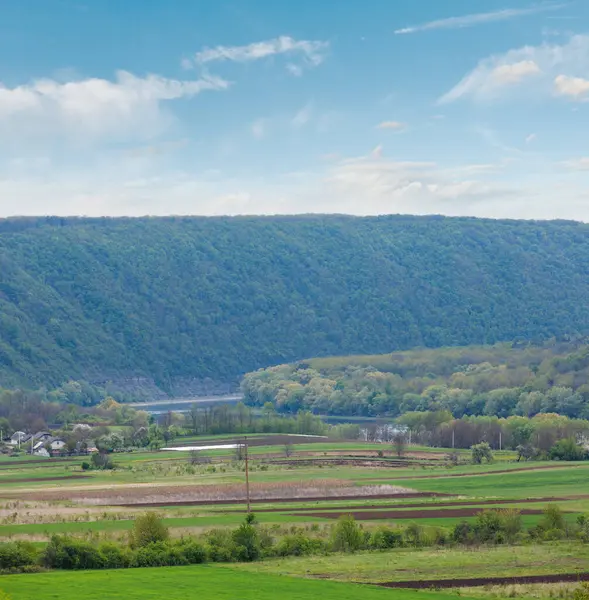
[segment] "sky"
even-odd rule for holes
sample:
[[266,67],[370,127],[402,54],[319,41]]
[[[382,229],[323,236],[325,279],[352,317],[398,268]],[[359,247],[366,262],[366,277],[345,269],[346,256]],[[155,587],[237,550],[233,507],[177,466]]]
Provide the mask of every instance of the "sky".
[[0,0],[0,217],[19,215],[209,215],[314,213],[467,215],[479,217],[589,220],[589,0],[531,2],[518,0],[342,0],[335,2],[303,0]]

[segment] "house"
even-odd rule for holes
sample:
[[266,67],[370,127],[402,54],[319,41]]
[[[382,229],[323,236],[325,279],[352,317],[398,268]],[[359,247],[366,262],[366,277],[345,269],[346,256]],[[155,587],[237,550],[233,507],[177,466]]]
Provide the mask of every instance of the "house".
[[66,443],[63,439],[59,438],[53,438],[50,443],[51,451],[58,451],[58,452],[62,451],[66,447]]
[[31,435],[21,431],[17,431],[13,433],[8,444],[14,446],[25,443],[28,440],[30,440]]

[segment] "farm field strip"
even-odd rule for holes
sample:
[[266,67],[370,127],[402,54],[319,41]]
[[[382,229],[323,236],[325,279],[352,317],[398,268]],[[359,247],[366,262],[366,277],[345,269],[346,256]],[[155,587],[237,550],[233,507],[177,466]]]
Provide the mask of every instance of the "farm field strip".
[[209,600],[274,600],[278,597],[302,600],[314,600],[318,598],[326,600],[448,600],[457,598],[456,594],[446,593],[433,595],[429,592],[421,592],[413,590],[388,590],[382,587],[357,585],[328,581],[315,581],[271,575],[247,573],[229,568],[205,565],[207,566],[146,568],[114,571],[99,571],[57,572],[5,576],[0,581],[0,589],[9,594],[13,600],[29,600],[33,598],[43,598],[49,600],[137,600],[185,600],[189,598],[201,598]]
[[588,572],[589,545],[567,542],[529,546],[486,546],[475,548],[396,549],[383,552],[362,552],[351,555],[335,555],[266,560],[258,563],[237,563],[234,568],[255,572],[280,573],[285,575],[367,583],[380,583],[411,580],[463,579],[467,573],[469,578],[485,578],[500,575],[505,577]]

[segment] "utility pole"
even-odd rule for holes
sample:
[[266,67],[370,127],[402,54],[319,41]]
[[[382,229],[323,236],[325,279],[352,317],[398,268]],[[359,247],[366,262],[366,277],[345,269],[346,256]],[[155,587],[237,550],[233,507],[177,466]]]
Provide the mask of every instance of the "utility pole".
[[455,431],[453,428],[452,433],[452,449],[456,448],[455,447]]
[[244,438],[245,464],[246,489],[247,507],[247,511],[248,515],[251,511],[250,500],[249,473],[249,468],[248,449],[247,438],[245,435]]

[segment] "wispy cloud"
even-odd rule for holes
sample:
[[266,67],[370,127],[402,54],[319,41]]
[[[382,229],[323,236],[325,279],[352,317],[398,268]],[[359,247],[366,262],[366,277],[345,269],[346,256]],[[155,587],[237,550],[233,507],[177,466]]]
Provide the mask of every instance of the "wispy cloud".
[[[194,55],[194,63],[200,66],[215,62],[229,61],[243,63],[250,62],[278,55],[282,55],[302,58],[305,66],[316,67],[324,61],[329,45],[327,41],[313,40],[297,40],[289,36],[282,36],[272,39],[240,46],[224,46],[220,45],[212,48],[205,48]],[[291,62],[287,66],[287,71],[296,76],[301,76],[303,67]]]
[[[578,76],[589,75],[589,35],[575,35],[563,44],[550,44],[546,43],[536,46],[526,46],[481,60],[475,68],[464,76],[454,87],[440,98],[439,103],[447,103],[468,97],[481,101],[490,101],[508,93],[526,95],[564,95],[576,100],[583,99],[589,87],[589,81]],[[563,73],[575,74],[575,77],[564,76]]]
[[555,4],[551,3],[520,9],[506,9],[490,12],[450,17],[396,30],[394,34],[409,34],[431,30],[465,28],[488,23],[509,20],[514,18],[537,14],[543,12],[556,10],[564,7],[566,4]]
[[378,130],[379,129],[390,130],[394,130],[398,131],[403,129],[406,127],[405,123],[397,121],[384,121],[377,125]]
[[530,133],[525,139],[525,143],[528,144],[532,143],[533,142],[537,139],[537,134],[533,133]]

